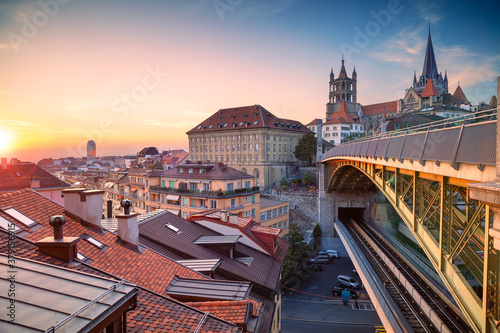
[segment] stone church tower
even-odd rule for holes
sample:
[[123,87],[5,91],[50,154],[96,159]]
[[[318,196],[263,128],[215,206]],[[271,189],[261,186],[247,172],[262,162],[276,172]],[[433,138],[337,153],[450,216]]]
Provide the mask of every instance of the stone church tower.
[[348,77],[345,69],[343,56],[342,58],[342,63],[339,76],[335,79],[332,67],[330,75],[329,88],[329,101],[326,106],[326,118],[329,118],[332,113],[340,110],[342,100],[345,100],[349,112],[352,116],[356,116],[360,108],[360,104],[357,101],[357,74],[355,68],[355,66],[351,78]]

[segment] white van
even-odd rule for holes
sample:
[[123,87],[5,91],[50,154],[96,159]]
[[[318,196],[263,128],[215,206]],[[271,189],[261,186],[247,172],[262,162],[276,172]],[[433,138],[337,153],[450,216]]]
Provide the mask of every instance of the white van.
[[343,275],[339,275],[337,279],[337,284],[342,286],[354,289],[358,289],[360,286],[360,284],[353,278],[349,276]]

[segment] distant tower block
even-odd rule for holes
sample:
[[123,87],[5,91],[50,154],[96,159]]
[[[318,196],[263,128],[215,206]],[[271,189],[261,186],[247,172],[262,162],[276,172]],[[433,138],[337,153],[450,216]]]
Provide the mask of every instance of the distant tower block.
[[87,159],[96,158],[96,144],[94,140],[89,140],[87,144]]

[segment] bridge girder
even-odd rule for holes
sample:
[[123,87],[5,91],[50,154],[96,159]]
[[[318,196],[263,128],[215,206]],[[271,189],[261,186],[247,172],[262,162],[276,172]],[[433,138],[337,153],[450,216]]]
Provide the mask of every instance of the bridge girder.
[[467,180],[394,167],[376,163],[351,160],[335,160],[327,162],[326,191],[340,191],[356,189],[361,184],[363,188],[376,187],[384,194],[413,234],[456,301],[472,328],[477,332],[500,332],[499,307],[500,303],[498,285],[499,254],[493,245],[493,241],[488,232],[493,222],[489,206],[468,196]]

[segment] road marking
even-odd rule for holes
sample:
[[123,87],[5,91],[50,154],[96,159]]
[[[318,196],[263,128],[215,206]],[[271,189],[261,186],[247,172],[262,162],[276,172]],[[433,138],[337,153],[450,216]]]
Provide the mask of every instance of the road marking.
[[360,310],[371,311],[375,311],[375,309],[372,304],[362,303],[358,303],[358,308],[356,308],[356,304],[352,304],[351,302],[351,306],[353,310]]

